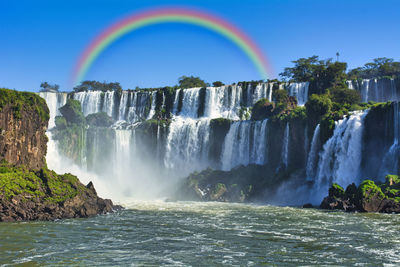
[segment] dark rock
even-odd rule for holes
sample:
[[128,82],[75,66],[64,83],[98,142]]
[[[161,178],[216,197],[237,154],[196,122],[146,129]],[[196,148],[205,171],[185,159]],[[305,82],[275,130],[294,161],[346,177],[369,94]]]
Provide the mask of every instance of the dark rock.
[[0,160],[4,160],[14,165],[23,165],[29,168],[38,169],[45,166],[45,157],[47,146],[47,137],[45,134],[49,118],[48,113],[48,108],[44,100],[34,93],[21,92],[5,89],[0,89]]
[[386,178],[386,183],[376,185],[372,180],[364,180],[358,188],[354,183],[348,186],[345,191],[335,183],[329,190],[329,196],[324,198],[320,206],[323,209],[335,210],[333,209],[348,211],[371,212],[394,213],[400,213],[400,181],[397,175],[388,175]]
[[313,205],[311,203],[307,203],[303,205],[302,208],[308,209],[313,208]]

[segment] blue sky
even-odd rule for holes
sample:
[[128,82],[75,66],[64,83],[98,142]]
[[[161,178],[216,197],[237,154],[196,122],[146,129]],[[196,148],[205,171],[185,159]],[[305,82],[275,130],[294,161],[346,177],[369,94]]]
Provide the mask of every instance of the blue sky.
[[[104,0],[34,1],[0,0],[0,7],[0,64],[0,86],[19,90],[38,91],[41,82],[46,81],[59,84],[62,90],[70,90],[68,83],[73,68],[83,50],[94,37],[111,24],[127,15],[154,7],[180,6],[197,9],[215,14],[233,23],[253,39],[267,56],[277,75],[296,58],[318,55],[322,58],[334,57],[337,50],[341,54],[340,59],[349,63],[350,68],[360,66],[376,57],[390,57],[400,61],[400,1],[396,0],[219,0],[174,1],[138,0]],[[260,76],[253,64],[239,48],[224,38],[208,30],[191,25],[175,24],[162,24],[140,29],[121,38],[106,49],[94,63],[85,78],[103,81],[119,81],[125,89],[139,87],[155,87],[176,84],[178,76],[185,75],[199,76],[209,82],[219,80],[228,83],[244,80],[258,80]]]

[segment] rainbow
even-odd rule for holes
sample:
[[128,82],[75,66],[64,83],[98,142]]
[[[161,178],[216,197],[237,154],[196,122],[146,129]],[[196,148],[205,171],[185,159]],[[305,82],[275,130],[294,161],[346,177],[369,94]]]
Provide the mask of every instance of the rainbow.
[[73,74],[72,81],[74,85],[82,81],[91,66],[99,55],[109,46],[118,39],[128,33],[143,27],[156,24],[167,23],[183,23],[195,25],[209,29],[223,36],[234,43],[244,52],[257,68],[262,78],[266,79],[272,75],[272,70],[261,50],[258,47],[249,37],[233,25],[226,21],[213,15],[195,10],[182,8],[164,8],[160,9],[153,9],[129,16],[117,22],[97,36],[86,48],[76,64]]

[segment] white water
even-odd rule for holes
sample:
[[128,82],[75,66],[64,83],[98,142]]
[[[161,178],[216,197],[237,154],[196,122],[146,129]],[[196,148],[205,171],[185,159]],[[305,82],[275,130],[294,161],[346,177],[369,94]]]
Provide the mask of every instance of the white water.
[[282,164],[283,164],[285,168],[288,166],[289,154],[289,129],[289,123],[287,123],[285,129],[284,133],[284,137],[281,155]]
[[168,169],[179,170],[179,175],[184,176],[195,170],[200,170],[205,168],[208,166],[209,132],[210,119],[204,119],[198,120],[182,117],[175,117],[169,127],[169,131],[167,139],[165,159],[164,164]]
[[61,115],[59,111],[60,107],[64,106],[67,100],[67,93],[60,93],[44,92],[40,92],[39,95],[43,98],[44,98],[47,104],[49,109],[50,117],[48,125],[48,129],[55,127],[55,117],[59,115]]
[[351,81],[347,81],[348,87],[351,89],[359,90],[361,97],[362,102],[375,101],[377,102],[396,101],[400,100],[397,93],[398,88],[396,88],[396,84],[394,79],[387,79],[383,78],[379,79],[375,78],[376,79],[364,79],[360,81],[355,80]]
[[73,94],[73,98],[81,103],[82,109],[84,116],[91,114],[100,112],[101,98],[102,92],[100,91],[92,91],[88,92],[78,92]]
[[267,159],[267,124],[268,120],[254,122],[248,121],[240,121],[232,123],[230,128],[225,138],[223,145],[221,158],[222,168],[224,170],[230,170],[240,165],[257,164],[261,165],[265,163]]
[[359,184],[360,176],[360,168],[362,153],[363,120],[369,111],[358,111],[353,113],[350,117],[344,119],[337,122],[336,123],[333,135],[324,145],[319,157],[318,170],[315,180],[315,192],[317,198],[321,199],[322,195],[326,194],[329,186],[333,183],[337,183],[344,187],[354,182]]
[[316,170],[316,162],[318,154],[318,150],[320,145],[320,124],[318,124],[315,129],[314,132],[311,144],[310,152],[308,156],[306,167],[306,170],[307,180],[311,181],[314,179]]
[[394,102],[393,105],[393,143],[385,155],[382,160],[381,165],[379,172],[379,177],[381,178],[388,174],[397,174],[399,170],[398,167],[400,148],[399,142],[400,136],[400,113],[399,102]]
[[288,92],[290,96],[295,96],[297,99],[299,107],[300,106],[304,106],[308,99],[308,96],[309,82],[303,82],[301,83],[292,83],[288,85]]
[[201,88],[190,88],[192,89],[188,89],[184,90],[183,99],[183,104],[182,109],[179,115],[185,117],[196,118],[198,117],[199,97],[199,93]]

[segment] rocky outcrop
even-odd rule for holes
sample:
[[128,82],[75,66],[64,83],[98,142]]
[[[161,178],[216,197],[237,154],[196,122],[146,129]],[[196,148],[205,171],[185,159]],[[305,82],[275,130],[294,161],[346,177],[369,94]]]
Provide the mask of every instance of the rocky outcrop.
[[70,174],[59,175],[47,169],[45,158],[47,147],[47,138],[45,134],[49,117],[49,111],[45,101],[34,93],[21,92],[5,89],[0,89],[0,200],[0,221],[52,220],[64,218],[70,218],[87,217],[107,213],[120,208],[119,206],[114,206],[111,200],[99,198],[91,182],[86,186],[82,185],[77,177]]
[[325,198],[323,200],[320,206],[323,209],[352,211],[367,212],[398,213],[400,213],[400,180],[398,176],[394,175],[386,175],[386,183],[377,184],[370,180],[364,180],[358,188],[354,183],[348,186],[345,190],[337,184],[333,184],[329,191],[329,195]]
[[45,166],[45,157],[47,146],[47,138],[45,134],[49,118],[49,111],[45,101],[36,94],[24,92],[18,92],[6,89],[0,89],[0,160],[4,160],[15,165],[24,165],[30,168],[37,169]]
[[70,174],[58,175],[54,172],[44,168],[37,171],[29,170],[23,167],[15,167],[3,164],[0,167],[0,186],[3,190],[0,194],[0,221],[52,220],[66,218],[75,218],[88,217],[112,212],[122,207],[114,206],[111,200],[98,197],[92,183],[85,186],[79,182],[78,178]]

